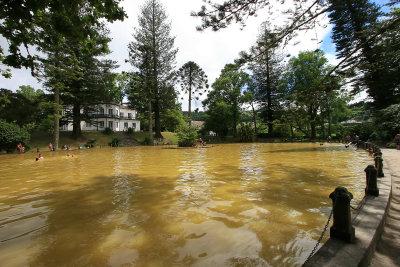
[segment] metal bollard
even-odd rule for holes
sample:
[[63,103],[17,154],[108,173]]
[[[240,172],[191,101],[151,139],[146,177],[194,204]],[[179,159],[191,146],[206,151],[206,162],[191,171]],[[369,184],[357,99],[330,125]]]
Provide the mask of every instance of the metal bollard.
[[339,239],[350,243],[354,241],[355,237],[355,230],[352,226],[351,219],[350,206],[350,202],[353,196],[346,188],[342,187],[337,187],[334,192],[330,194],[329,198],[331,198],[333,203],[333,224],[330,230],[330,237]]
[[374,157],[378,156],[382,157],[382,153],[379,147],[375,153],[374,152]]
[[379,195],[379,190],[377,186],[377,169],[372,165],[368,165],[366,169],[364,170],[366,173],[366,187],[365,191],[366,195],[380,196]]
[[377,177],[384,177],[383,168],[383,160],[381,156],[377,156],[374,158],[375,162],[375,167],[377,170]]

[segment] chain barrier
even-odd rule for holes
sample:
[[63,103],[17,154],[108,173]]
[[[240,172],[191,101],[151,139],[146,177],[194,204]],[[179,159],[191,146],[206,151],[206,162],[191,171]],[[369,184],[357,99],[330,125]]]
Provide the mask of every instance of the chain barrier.
[[311,258],[315,253],[323,238],[329,225],[332,218],[333,212],[334,209],[336,205],[336,201],[335,201],[330,213],[329,217],[319,238],[316,244],[311,252],[305,261],[302,265],[302,267],[306,265],[306,264]]
[[[335,201],[333,206],[328,219],[320,236],[316,244],[311,252],[305,261],[302,265],[302,267],[306,265],[311,258],[314,255],[324,236],[331,220],[332,219],[333,211],[336,205]],[[356,213],[353,218],[352,221],[353,224],[359,214],[358,210],[359,211],[363,208],[367,201],[367,194],[365,193],[364,197],[363,198],[358,204],[357,207],[352,207],[354,206],[350,205],[350,208]],[[366,193],[368,191],[368,182],[367,185],[365,189],[365,191]]]
[[367,196],[365,193],[365,195],[358,205],[356,208],[355,206],[355,208],[350,205],[350,206],[355,212],[355,214],[352,219],[352,224],[354,223],[357,218],[359,214],[359,212],[357,211],[359,211],[363,208],[367,201]]

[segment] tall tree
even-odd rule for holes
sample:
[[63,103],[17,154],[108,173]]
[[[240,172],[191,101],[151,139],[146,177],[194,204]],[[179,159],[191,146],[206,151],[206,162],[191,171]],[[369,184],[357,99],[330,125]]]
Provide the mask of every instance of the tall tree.
[[291,102],[291,105],[296,105],[299,110],[303,110],[307,115],[310,128],[310,135],[311,139],[316,139],[316,127],[317,117],[320,106],[320,99],[321,99],[325,89],[322,83],[324,76],[328,71],[326,66],[327,60],[324,56],[323,52],[319,50],[320,51],[308,52],[302,52],[296,57],[291,58],[288,65],[288,69],[282,80],[282,84],[286,89],[287,100]]
[[240,114],[240,109],[242,105],[246,100],[246,97],[244,93],[245,86],[250,82],[249,74],[241,70],[239,65],[233,64],[226,64],[222,71],[220,75],[212,85],[213,90],[209,93],[207,98],[203,102],[204,106],[209,106],[214,103],[219,102],[224,102],[230,106],[232,117],[232,131],[234,136],[236,136],[236,127],[239,122]]
[[275,112],[279,107],[281,94],[279,88],[279,80],[283,71],[283,58],[282,53],[279,48],[279,42],[276,42],[277,34],[268,29],[267,24],[262,25],[260,34],[257,40],[256,45],[251,48],[251,60],[249,63],[249,68],[253,73],[252,77],[258,99],[262,112],[263,117],[268,126],[268,132],[273,134],[273,121],[276,119]]
[[[115,88],[114,83],[115,75],[110,72],[116,67],[113,61],[98,58],[109,54],[108,43],[111,39],[107,37],[108,31],[103,23],[94,22],[90,23],[85,21],[91,14],[86,12],[79,6],[77,6],[68,12],[69,19],[80,20],[83,24],[76,24],[76,31],[85,31],[87,35],[81,39],[77,39],[72,36],[64,36],[58,33],[52,28],[52,24],[48,24],[41,33],[42,41],[39,47],[40,51],[46,54],[48,58],[43,58],[41,66],[43,70],[43,76],[46,80],[45,85],[55,94],[55,118],[59,117],[60,107],[60,101],[65,105],[72,107],[72,113],[67,108],[64,118],[65,123],[72,121],[73,125],[73,131],[72,135],[75,139],[81,136],[81,120],[89,120],[88,112],[89,114],[92,105],[101,102],[111,102],[110,92],[110,88]],[[50,19],[55,14],[49,14],[48,19]],[[54,127],[57,127],[57,118]],[[81,110],[85,111],[82,116]],[[55,136],[57,133],[57,129],[55,129]],[[57,144],[57,140],[53,141]]]
[[[1,2],[0,17],[1,22],[0,27],[0,34],[8,40],[8,52],[3,61],[6,65],[17,68],[26,67],[34,71],[39,56],[31,53],[31,47],[37,46],[41,39],[41,31],[51,25],[52,30],[64,36],[74,37],[78,39],[86,38],[88,29],[77,31],[77,25],[86,24],[99,23],[101,19],[105,19],[110,22],[117,20],[123,20],[126,15],[123,9],[119,5],[119,0],[115,1],[105,0],[78,0],[74,1],[64,0],[21,0],[19,1],[5,0]],[[69,12],[76,10],[78,7],[82,13],[88,14],[82,19],[73,19],[69,16]],[[0,50],[0,57],[4,51]],[[43,20],[44,16],[49,19]],[[45,16],[50,14],[51,17]]]
[[196,94],[200,96],[207,92],[208,86],[208,82],[207,77],[203,70],[201,69],[199,65],[192,61],[189,61],[180,68],[177,73],[177,79],[181,86],[181,90],[184,94],[188,94],[188,112],[189,126],[191,122],[191,107],[192,97],[195,97],[197,101],[200,98]]
[[[167,20],[165,9],[158,0],[148,0],[141,9],[141,13],[138,19],[139,23],[139,27],[135,29],[133,36],[135,40],[128,45],[129,55],[129,61],[141,74],[145,78],[148,96],[147,97],[149,108],[149,116],[154,112],[155,132],[156,138],[162,138],[161,131],[160,116],[160,112],[167,109],[175,104],[176,93],[173,87],[173,71],[177,49],[174,49],[174,43],[175,37],[171,37],[171,28],[170,24]],[[144,65],[146,70],[143,71]]]
[[353,1],[343,0],[330,0],[331,3],[329,16],[330,20],[334,25],[332,31],[332,39],[335,44],[338,57],[342,59],[347,58],[346,63],[343,67],[351,72],[361,74],[361,79],[356,80],[357,93],[366,86],[368,87],[367,92],[372,96],[377,107],[382,107],[388,99],[384,99],[386,94],[380,94],[386,90],[380,87],[381,83],[380,79],[381,73],[379,69],[371,67],[377,62],[373,46],[376,40],[369,37],[376,34],[374,28],[377,25],[378,19],[381,14],[377,6],[367,0],[357,0]]
[[[75,82],[76,73],[82,67],[79,63],[78,57],[71,57],[73,50],[68,50],[68,46],[73,42],[87,45],[86,48],[90,48],[92,35],[105,20],[112,22],[116,20],[122,20],[125,16],[123,9],[118,6],[119,1],[101,0],[79,0],[75,1],[61,0],[23,0],[19,1],[3,1],[0,16],[2,23],[0,27],[0,34],[9,41],[8,55],[2,60],[4,64],[17,68],[24,67],[30,68],[33,75],[37,75],[37,66],[48,67],[47,70],[42,70],[48,88],[54,91],[55,128],[54,133],[55,149],[58,145],[58,121],[60,110],[59,99],[63,89],[68,88],[71,81],[67,78],[75,78],[71,80]],[[36,47],[46,55],[43,59],[37,54],[31,55],[30,47]],[[27,53],[21,53],[23,48]]]

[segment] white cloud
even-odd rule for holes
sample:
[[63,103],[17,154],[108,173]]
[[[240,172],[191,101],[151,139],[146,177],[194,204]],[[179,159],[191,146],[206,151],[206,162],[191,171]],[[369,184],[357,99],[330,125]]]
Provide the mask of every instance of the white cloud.
[[[188,61],[194,61],[203,69],[208,76],[210,84],[218,77],[222,68],[228,63],[232,63],[235,58],[237,58],[240,51],[247,50],[255,43],[259,30],[259,26],[266,16],[270,16],[266,10],[260,10],[257,17],[250,18],[247,22],[247,26],[241,31],[240,26],[234,24],[225,29],[215,32],[208,30],[201,32],[196,31],[195,27],[200,24],[201,20],[190,16],[191,11],[198,11],[204,3],[203,0],[165,0],[161,2],[166,8],[172,27],[172,34],[176,37],[175,44],[179,49],[176,60],[178,68]],[[133,41],[132,35],[135,25],[137,28],[137,16],[140,11],[140,7],[144,4],[145,0],[128,0],[121,3],[129,17],[122,22],[116,22],[109,26],[112,39],[110,46],[112,53],[108,56],[119,63],[120,66],[119,71],[125,70],[125,71],[133,69],[125,60],[128,59],[128,51],[127,47],[129,42]],[[301,42],[295,46],[288,46],[287,48],[292,57],[297,55],[299,51],[308,50],[313,50],[319,47],[318,41],[312,40],[318,32],[318,38],[320,42],[329,32],[329,28],[324,29],[320,27],[315,30],[311,30],[307,33],[301,32],[298,38]],[[25,70],[13,71],[13,78],[9,80],[0,77],[0,87],[15,90],[21,85],[29,84],[36,88],[42,87],[37,82],[35,78],[31,77],[30,72]],[[285,20],[279,13],[275,13],[274,23]],[[202,103],[198,102],[191,105],[194,107],[200,107]],[[183,110],[187,109],[186,98],[183,102]],[[0,41],[4,47],[4,40]],[[332,61],[335,58],[334,57],[329,56]]]

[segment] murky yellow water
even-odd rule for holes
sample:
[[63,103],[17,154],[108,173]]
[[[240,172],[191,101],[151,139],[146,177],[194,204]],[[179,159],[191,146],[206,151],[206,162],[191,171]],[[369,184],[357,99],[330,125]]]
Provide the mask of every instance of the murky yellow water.
[[74,151],[74,158],[67,157],[65,151],[43,153],[44,159],[38,162],[34,161],[35,154],[13,155],[0,156],[0,262],[2,266],[286,266],[301,265],[318,239],[330,211],[331,201],[328,197],[337,185],[345,186],[355,195],[354,206],[362,198],[365,176],[363,169],[373,160],[365,151],[356,151],[337,145],[302,144],[242,144],[220,145],[206,149],[164,149],[160,147],[143,147],[111,148]]

